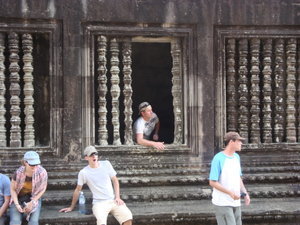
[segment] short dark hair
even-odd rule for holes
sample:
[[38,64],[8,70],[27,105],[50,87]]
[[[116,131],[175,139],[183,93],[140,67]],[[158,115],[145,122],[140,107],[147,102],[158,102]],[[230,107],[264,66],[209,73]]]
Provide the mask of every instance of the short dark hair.
[[246,138],[242,138],[237,132],[235,132],[229,131],[231,132],[227,132],[224,136],[224,143],[226,147],[231,140],[235,141],[237,140],[244,141],[245,139]]

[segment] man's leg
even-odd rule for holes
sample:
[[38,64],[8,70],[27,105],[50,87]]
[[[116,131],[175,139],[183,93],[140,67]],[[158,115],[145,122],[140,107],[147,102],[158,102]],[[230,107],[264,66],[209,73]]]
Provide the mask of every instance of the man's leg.
[[112,207],[112,205],[111,201],[106,201],[104,202],[97,202],[93,204],[93,208],[92,208],[94,216],[96,217],[97,221],[97,225],[106,225],[107,223],[107,217]]
[[19,212],[14,203],[12,203],[9,210],[10,214],[10,225],[21,225],[22,221],[22,214]]
[[2,216],[1,218],[0,216],[0,225],[5,225],[6,218],[4,217],[6,216]]
[[233,208],[236,224],[237,225],[242,225],[241,211],[241,207],[235,207]]
[[128,207],[127,208],[126,204],[120,205],[116,205],[118,204],[114,203],[114,207],[112,208],[111,213],[118,221],[120,224],[125,225],[131,225],[132,223],[132,214]]
[[233,207],[223,206],[215,206],[214,205],[216,218],[218,225],[236,225],[233,209]]
[[124,222],[122,225],[132,225],[132,220],[127,220],[129,221]]

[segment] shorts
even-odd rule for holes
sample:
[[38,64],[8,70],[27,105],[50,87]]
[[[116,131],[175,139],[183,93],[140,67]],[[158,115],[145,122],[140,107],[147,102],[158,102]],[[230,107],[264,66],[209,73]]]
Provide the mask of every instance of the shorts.
[[106,225],[107,223],[107,218],[109,213],[111,213],[116,219],[120,224],[122,224],[127,221],[133,219],[132,214],[130,210],[128,208],[125,203],[122,205],[117,205],[115,201],[113,200],[107,200],[109,201],[97,202],[93,203],[93,207],[92,209],[95,216],[97,220],[97,225]]

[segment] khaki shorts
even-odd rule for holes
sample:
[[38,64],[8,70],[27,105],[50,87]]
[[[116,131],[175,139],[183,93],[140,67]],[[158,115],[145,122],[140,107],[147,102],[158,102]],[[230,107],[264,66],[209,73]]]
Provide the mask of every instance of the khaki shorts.
[[122,224],[127,221],[133,219],[132,214],[130,210],[128,208],[125,203],[122,205],[117,205],[114,200],[110,200],[106,201],[93,203],[93,209],[92,207],[93,213],[97,220],[97,225],[106,225],[107,223],[107,217],[110,212],[116,219],[120,224]]

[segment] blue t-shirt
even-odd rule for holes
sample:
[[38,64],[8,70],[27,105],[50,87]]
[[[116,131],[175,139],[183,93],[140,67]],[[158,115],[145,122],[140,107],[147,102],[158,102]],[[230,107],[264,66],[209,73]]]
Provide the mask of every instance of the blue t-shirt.
[[[242,174],[241,169],[240,162],[240,158],[238,154],[234,152],[233,156],[227,156],[222,152],[218,152],[214,157],[211,164],[211,169],[210,171],[209,180],[217,181],[225,188],[233,192],[239,196],[240,194],[240,183]],[[232,207],[240,206],[240,200],[233,200],[229,195],[214,188],[213,187],[212,203],[219,206],[234,206]]]
[[4,202],[4,196],[10,196],[10,181],[8,177],[9,176],[3,175],[5,174],[0,174],[0,206],[2,206]]

